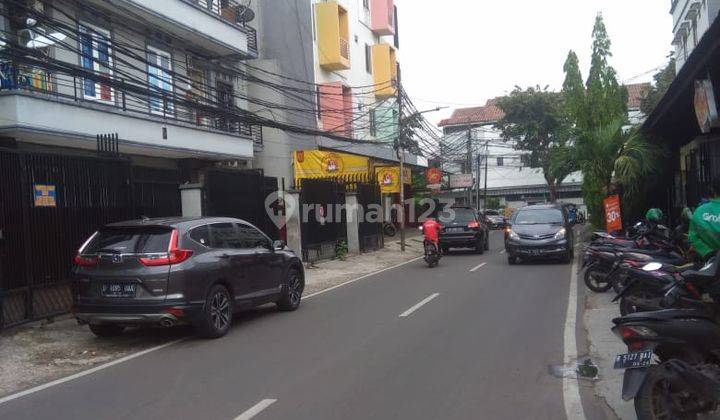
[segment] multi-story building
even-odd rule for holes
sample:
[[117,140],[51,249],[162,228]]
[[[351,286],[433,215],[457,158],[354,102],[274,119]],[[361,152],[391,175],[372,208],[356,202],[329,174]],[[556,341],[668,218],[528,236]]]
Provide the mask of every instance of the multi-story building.
[[720,12],[720,0],[672,0],[670,12],[673,18],[673,36],[674,56],[676,60],[676,72],[679,73],[689,56],[698,44],[703,36]]
[[[134,0],[73,2],[62,0],[50,2],[34,1],[3,3],[2,31],[15,37],[34,54],[47,60],[34,66],[29,59],[2,60],[2,87],[0,94],[0,146],[66,148],[84,150],[96,150],[96,134],[119,133],[120,151],[131,156],[155,157],[165,159],[202,158],[237,161],[240,166],[250,166],[254,145],[262,142],[261,131],[224,114],[222,107],[246,107],[247,85],[235,72],[242,60],[256,57],[257,31],[246,25],[237,23],[238,2],[216,0],[170,0],[147,2]],[[40,41],[53,33],[62,34],[62,40]]]
[[[319,147],[390,161],[398,161],[395,153],[390,146],[397,136],[398,110],[396,98],[398,82],[400,82],[398,12],[393,0],[313,0],[315,12],[313,40],[315,63],[315,82],[319,84],[318,93],[319,125],[323,130],[359,140],[376,141],[377,144],[349,144],[343,141],[324,138],[319,139]],[[427,166],[424,158],[408,154],[408,163]]]
[[[485,106],[458,109],[454,111],[450,118],[441,121],[439,125],[443,130],[445,143],[441,152],[445,158],[450,160],[445,170],[449,172],[473,173],[476,180],[480,180],[480,188],[472,193],[471,201],[475,202],[479,196],[481,205],[484,194],[486,155],[487,157],[487,177],[488,197],[499,198],[501,205],[515,208],[529,203],[544,202],[549,198],[549,190],[541,168],[532,168],[525,160],[523,151],[515,150],[512,142],[504,140],[495,125],[504,115],[496,103],[497,99],[487,101]],[[640,123],[644,117],[640,110],[640,103],[649,88],[647,83],[627,85],[628,95],[628,121],[633,125]],[[570,203],[583,204],[581,196],[582,173],[578,171],[571,174],[563,181],[558,191],[559,200]],[[448,195],[461,200],[468,200],[468,192],[459,191]],[[468,162],[467,144],[470,138],[472,160]],[[472,161],[472,167],[468,167]]]

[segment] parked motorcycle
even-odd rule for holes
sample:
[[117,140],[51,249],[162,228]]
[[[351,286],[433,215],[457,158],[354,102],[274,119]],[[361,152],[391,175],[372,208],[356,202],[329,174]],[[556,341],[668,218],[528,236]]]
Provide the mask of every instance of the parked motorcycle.
[[433,242],[428,240],[424,240],[424,259],[428,266],[428,267],[432,268],[438,265],[442,255],[437,245]]
[[[696,418],[698,414],[713,413],[720,405],[720,326],[717,315],[717,303],[720,299],[718,257],[699,270],[686,270],[678,274],[662,300],[665,305],[686,305],[692,309],[672,309],[650,312],[637,313],[613,320],[613,331],[628,347],[629,353],[615,356],[615,368],[625,370],[622,393],[623,399],[627,401],[634,399],[636,414],[640,420]],[[644,267],[648,272],[660,270],[655,263]],[[698,286],[706,292],[704,299]],[[655,356],[658,364],[653,364]]]

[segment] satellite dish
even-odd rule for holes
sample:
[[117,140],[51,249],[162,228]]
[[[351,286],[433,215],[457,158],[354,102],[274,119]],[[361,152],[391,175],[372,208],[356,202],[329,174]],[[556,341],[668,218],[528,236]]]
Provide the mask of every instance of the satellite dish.
[[247,23],[252,21],[255,17],[255,12],[251,9],[245,6],[238,6],[236,17],[237,23]]

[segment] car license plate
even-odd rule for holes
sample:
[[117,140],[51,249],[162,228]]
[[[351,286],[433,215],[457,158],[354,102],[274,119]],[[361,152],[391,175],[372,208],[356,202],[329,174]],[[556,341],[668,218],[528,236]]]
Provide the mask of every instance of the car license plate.
[[464,228],[460,227],[456,227],[454,228],[448,228],[446,231],[446,232],[451,233],[457,233],[464,232]]
[[617,355],[615,359],[614,369],[631,369],[642,368],[650,366],[652,361],[653,351],[645,351],[641,352],[632,353]]
[[102,294],[104,297],[121,298],[135,297],[136,293],[136,284],[128,283],[108,283],[102,285]]

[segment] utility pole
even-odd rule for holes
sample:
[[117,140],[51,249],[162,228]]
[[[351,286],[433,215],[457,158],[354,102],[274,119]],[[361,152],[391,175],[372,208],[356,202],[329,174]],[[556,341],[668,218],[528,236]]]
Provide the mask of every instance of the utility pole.
[[[465,167],[464,173],[468,173],[472,174],[473,159],[472,158],[472,129],[469,127],[467,135],[467,161]],[[468,187],[467,198],[467,204],[471,206],[472,200],[472,187]]]
[[402,115],[402,101],[401,86],[398,80],[395,84],[397,92],[398,122],[398,127],[397,146],[399,163],[400,201],[400,209],[399,213],[400,223],[400,238],[401,252],[405,252],[406,245],[405,242],[405,197],[404,162],[404,146],[403,141],[404,131]]
[[475,185],[475,199],[476,209],[480,210],[480,183],[481,165],[481,161],[482,155],[478,153],[477,156],[477,162],[476,169],[477,179]]
[[488,179],[488,172],[489,150],[489,140],[488,140],[485,145],[485,178],[484,183],[485,181],[484,190],[484,195],[483,212],[485,213],[487,209],[487,193],[488,185],[487,187]]

